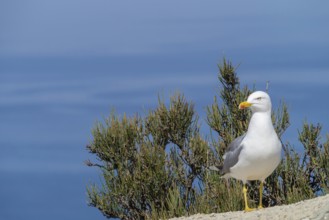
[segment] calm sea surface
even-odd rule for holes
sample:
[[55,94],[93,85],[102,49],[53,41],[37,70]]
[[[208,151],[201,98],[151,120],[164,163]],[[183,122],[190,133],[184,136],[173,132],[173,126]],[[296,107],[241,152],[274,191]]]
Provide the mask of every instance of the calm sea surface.
[[275,109],[283,99],[288,105],[292,123],[284,137],[284,142],[288,141],[300,149],[297,139],[297,131],[304,120],[323,123],[323,142],[329,130],[328,114],[329,74],[329,38],[327,2],[308,3],[302,1],[267,3],[258,0],[247,4],[242,1],[232,3],[185,1],[178,3],[174,1],[156,4],[147,1],[123,3],[79,1],[58,1],[54,3],[34,0],[0,3],[0,171],[0,218],[5,220],[66,219],[105,219],[98,210],[87,206],[86,186],[91,183],[101,181],[98,170],[84,166],[84,160],[93,159],[84,148],[92,139],[90,132],[96,121],[102,121],[113,109],[120,115],[146,114],[150,108],[155,108],[159,96],[166,100],[177,91],[184,93],[187,99],[195,103],[204,135],[210,135],[205,120],[205,108],[212,103],[214,96],[218,93],[217,64],[225,56],[239,66],[238,72],[242,85],[255,86],[257,90],[265,90],[266,82],[270,82],[270,94]]

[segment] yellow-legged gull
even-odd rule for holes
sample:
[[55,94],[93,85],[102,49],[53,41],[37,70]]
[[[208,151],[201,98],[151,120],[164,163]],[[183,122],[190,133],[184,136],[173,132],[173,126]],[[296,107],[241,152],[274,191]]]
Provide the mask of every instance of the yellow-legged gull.
[[273,172],[280,162],[281,158],[281,143],[274,129],[271,118],[271,101],[269,96],[267,93],[260,91],[256,91],[248,97],[247,101],[240,103],[239,109],[251,108],[252,113],[247,132],[243,135],[235,139],[228,147],[226,152],[223,157],[224,161],[223,166],[220,167],[220,171],[224,178],[228,178],[232,177],[241,180],[243,183],[243,191],[245,203],[245,211],[250,211],[254,209],[249,208],[247,200],[247,192],[246,183],[250,180],[257,180],[261,181],[259,190],[260,194],[259,204],[258,208],[262,208],[262,202],[263,184],[266,178]]

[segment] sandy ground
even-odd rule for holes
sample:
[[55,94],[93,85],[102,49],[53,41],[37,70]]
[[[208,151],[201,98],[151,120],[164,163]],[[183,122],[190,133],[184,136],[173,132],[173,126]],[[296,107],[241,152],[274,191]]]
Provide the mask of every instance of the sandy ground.
[[224,219],[235,220],[239,219],[248,220],[283,220],[281,219],[290,220],[295,220],[299,219],[306,220],[329,220],[329,194],[327,195],[318,197],[314,199],[302,201],[297,203],[288,205],[272,207],[245,213],[244,211],[233,212],[206,214],[197,214],[192,216],[186,217],[174,218],[170,220],[209,220]]

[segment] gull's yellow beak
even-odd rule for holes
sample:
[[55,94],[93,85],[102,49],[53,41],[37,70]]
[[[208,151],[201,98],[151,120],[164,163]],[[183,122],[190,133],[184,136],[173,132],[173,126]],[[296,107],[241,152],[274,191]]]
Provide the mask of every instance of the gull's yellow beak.
[[246,102],[241,102],[239,105],[239,109],[244,109],[249,107],[253,104],[252,103],[245,101]]

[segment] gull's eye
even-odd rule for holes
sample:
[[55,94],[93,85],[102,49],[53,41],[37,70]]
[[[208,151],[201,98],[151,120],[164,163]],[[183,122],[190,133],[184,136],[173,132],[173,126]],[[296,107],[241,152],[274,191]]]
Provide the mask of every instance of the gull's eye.
[[260,101],[262,98],[263,97],[259,97],[255,99],[258,100]]

